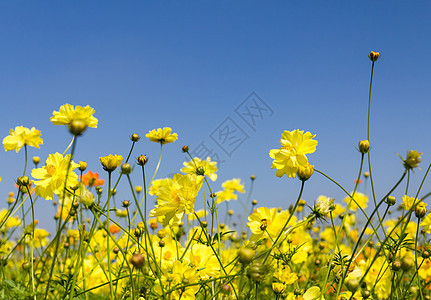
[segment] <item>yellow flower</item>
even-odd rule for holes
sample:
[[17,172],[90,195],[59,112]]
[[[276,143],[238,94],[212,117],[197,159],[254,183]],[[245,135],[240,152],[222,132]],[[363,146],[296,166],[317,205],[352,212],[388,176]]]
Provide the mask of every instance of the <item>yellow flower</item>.
[[[410,210],[415,203],[415,198],[413,197],[408,197],[406,194],[404,197],[403,195],[402,201],[403,201],[402,205],[405,210]],[[417,203],[422,200],[420,199],[416,199],[416,203]]]
[[163,129],[161,128],[155,129],[149,132],[146,136],[150,141],[163,144],[171,143],[177,140],[178,136],[177,133],[171,133],[172,129],[169,127],[164,127]]
[[[4,225],[6,229],[19,226],[21,223],[21,219],[17,216],[13,216],[15,217],[9,217],[9,218]],[[1,211],[0,209],[0,224],[4,222],[7,215],[7,211],[6,209],[2,209]]]
[[309,132],[300,131],[297,129],[293,131],[284,131],[280,139],[281,147],[278,149],[272,149],[269,154],[274,160],[271,166],[272,169],[276,167],[276,176],[282,177],[285,173],[287,177],[296,177],[299,166],[308,166],[308,160],[305,154],[311,153],[315,152],[316,148],[318,142],[312,139],[312,138],[316,137]]
[[[364,194],[356,191],[354,196],[353,197],[355,201],[351,200],[352,199],[351,198],[347,196],[344,200],[347,204],[348,203],[351,201],[351,204],[350,209],[354,211],[356,211],[360,206],[363,210],[364,209],[367,207],[368,198],[369,197]],[[353,193],[354,192],[350,193],[353,194]]]
[[53,111],[53,115],[50,119],[54,125],[69,125],[74,121],[78,121],[83,123],[87,127],[97,128],[98,121],[93,115],[96,111],[88,105],[85,107],[79,106],[73,107],[75,106],[69,104],[65,104],[60,107],[59,111]]
[[[275,239],[278,235],[287,221],[290,215],[288,211],[283,211],[278,213],[276,208],[259,207],[256,211],[248,217],[247,227],[249,227],[252,233],[250,240],[256,241],[262,238],[266,238]],[[289,222],[291,226],[295,223],[297,217],[292,216]]]
[[[48,200],[53,199],[54,194],[58,194],[62,192],[67,177],[67,186],[75,186],[78,182],[78,176],[72,171],[79,166],[71,160],[71,154],[64,156],[59,153],[49,155],[44,167],[36,169],[33,169],[31,174],[35,179],[39,179],[38,181],[34,181],[36,188],[36,194]],[[70,167],[68,166],[70,161]]]
[[186,174],[188,175],[176,174],[172,180],[164,182],[164,183],[159,189],[157,196],[157,206],[150,213],[150,217],[164,216],[163,224],[166,226],[173,217],[175,217],[174,222],[179,222],[182,218],[185,211],[189,213],[194,211],[194,207],[195,199],[201,187],[203,181],[201,177],[194,175]]
[[217,165],[216,167],[216,162],[212,162],[210,156],[209,158],[208,156],[206,160],[201,160],[200,158],[196,157],[194,159],[183,163],[184,167],[180,171],[187,174],[197,174],[197,172],[198,168],[202,168],[204,170],[204,174],[209,177],[212,181],[214,181],[218,178],[216,173],[218,170]]
[[41,132],[33,127],[30,129],[22,126],[18,126],[14,129],[10,129],[9,135],[3,139],[3,144],[6,151],[16,150],[17,154],[24,145],[28,145],[32,147],[39,148],[39,144],[43,144],[43,139],[39,137],[41,136]]
[[123,159],[124,158],[120,155],[114,155],[110,154],[110,155],[103,157],[99,157],[99,158],[104,170],[108,172],[111,172],[115,170],[121,163]]

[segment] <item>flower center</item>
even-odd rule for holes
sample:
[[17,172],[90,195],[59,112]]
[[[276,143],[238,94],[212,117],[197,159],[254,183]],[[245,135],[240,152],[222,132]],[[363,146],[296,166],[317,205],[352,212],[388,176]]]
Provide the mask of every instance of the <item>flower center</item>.
[[286,150],[290,151],[294,148],[290,145],[283,145],[282,148]]
[[56,167],[55,166],[50,164],[51,165],[47,165],[46,164],[45,169],[50,176],[51,174],[51,176],[55,174],[56,170]]

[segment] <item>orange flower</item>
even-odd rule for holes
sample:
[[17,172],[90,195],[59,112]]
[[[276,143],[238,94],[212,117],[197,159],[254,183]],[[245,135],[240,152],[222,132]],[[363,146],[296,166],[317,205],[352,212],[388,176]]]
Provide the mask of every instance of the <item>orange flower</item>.
[[89,171],[81,177],[80,175],[80,178],[83,184],[90,187],[95,186],[101,186],[104,184],[104,180],[103,179],[99,179],[99,175],[98,173],[94,173],[90,171]]
[[109,226],[109,231],[111,234],[115,234],[121,231],[121,228],[115,224],[114,223]]

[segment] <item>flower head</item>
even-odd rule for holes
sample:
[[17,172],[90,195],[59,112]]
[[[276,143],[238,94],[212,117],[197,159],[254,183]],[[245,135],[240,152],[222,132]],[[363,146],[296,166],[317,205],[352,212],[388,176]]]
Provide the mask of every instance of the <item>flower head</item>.
[[104,170],[108,172],[111,172],[115,170],[121,163],[123,159],[124,158],[120,155],[114,155],[110,154],[110,155],[103,157],[99,157],[101,163]]
[[200,158],[196,157],[189,161],[183,163],[184,167],[181,170],[181,172],[189,174],[196,174],[203,175],[200,173],[202,173],[207,176],[213,181],[217,180],[217,176],[216,172],[218,171],[217,165],[216,167],[217,162],[213,162],[209,156],[206,160],[201,160]]
[[192,175],[188,174],[184,175],[180,174],[176,174],[173,179],[160,182],[160,186],[157,192],[157,206],[150,213],[150,217],[164,216],[164,225],[167,225],[171,219],[175,217],[175,221],[181,221],[185,211],[188,213],[194,212],[194,207],[195,199],[201,187],[203,181],[202,178],[194,174]]
[[58,194],[62,192],[67,177],[67,183],[69,187],[77,184],[78,176],[72,171],[79,166],[71,160],[71,154],[64,156],[58,153],[48,155],[45,166],[37,169],[33,169],[31,175],[37,180],[33,181],[36,187],[36,194],[48,200],[53,199],[54,194]]
[[282,177],[285,173],[287,177],[296,177],[299,166],[308,166],[308,160],[305,154],[311,153],[315,152],[316,148],[318,142],[312,139],[316,136],[308,132],[301,131],[297,129],[293,131],[284,131],[280,139],[281,147],[278,149],[273,149],[269,152],[270,157],[274,159],[271,168],[277,168],[276,176]]
[[356,211],[360,206],[363,210],[364,209],[367,207],[368,200],[368,196],[360,192],[358,192],[356,191],[353,197],[354,201],[349,197],[348,196],[343,200],[347,203],[351,202],[351,204],[350,208],[354,211]]
[[85,107],[79,106],[73,107],[75,106],[69,104],[65,104],[60,107],[59,111],[54,111],[53,115],[50,119],[54,125],[68,125],[70,132],[77,135],[81,134],[87,127],[97,128],[98,121],[93,115],[96,111],[88,105]]
[[89,171],[85,174],[81,176],[83,177],[80,178],[83,184],[90,187],[93,186],[100,186],[104,185],[104,181],[103,179],[99,179],[99,175],[98,173],[94,173],[91,171]]
[[155,129],[149,132],[146,136],[150,141],[162,144],[171,143],[177,140],[179,138],[178,137],[177,133],[171,133],[172,129],[169,127],[166,127],[162,128],[158,128],[157,130]]
[[16,150],[17,154],[23,146],[26,145],[37,148],[41,148],[38,146],[43,143],[43,139],[39,137],[41,136],[41,132],[33,127],[30,129],[22,126],[18,126],[14,129],[10,129],[9,136],[6,136],[3,140],[3,144],[6,151]]

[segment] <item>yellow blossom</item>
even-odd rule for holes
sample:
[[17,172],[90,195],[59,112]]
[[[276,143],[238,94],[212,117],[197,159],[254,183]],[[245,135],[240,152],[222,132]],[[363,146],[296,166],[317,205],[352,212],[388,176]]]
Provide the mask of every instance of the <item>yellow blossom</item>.
[[415,199],[414,197],[410,197],[406,195],[404,197],[403,195],[402,202],[403,202],[402,205],[405,210],[409,210],[413,207],[415,203],[417,203],[422,200],[420,199]]
[[110,155],[103,157],[99,157],[100,163],[101,161],[102,166],[105,171],[110,172],[114,171],[121,163],[123,161],[123,157],[120,155],[114,155],[110,154]]
[[196,174],[198,168],[202,168],[204,170],[204,174],[209,177],[212,181],[214,181],[218,178],[216,173],[218,170],[217,165],[216,167],[216,162],[211,161],[211,158],[209,157],[208,156],[206,160],[201,160],[200,158],[196,157],[194,159],[183,163],[184,167],[180,171],[187,174]]
[[150,217],[164,216],[163,224],[166,226],[173,217],[175,217],[175,222],[179,222],[182,218],[186,210],[187,213],[194,212],[194,205],[195,199],[202,185],[202,177],[198,177],[197,175],[186,174],[188,175],[176,174],[171,181],[160,187],[160,191],[157,195],[157,206],[150,213]]
[[36,194],[48,200],[53,199],[54,194],[58,194],[62,192],[66,181],[68,186],[75,186],[78,182],[78,176],[72,171],[79,166],[71,160],[71,154],[64,156],[59,153],[49,155],[44,167],[36,169],[33,169],[31,175],[38,180],[34,181],[36,188]]
[[69,104],[65,104],[60,107],[59,111],[53,111],[53,115],[50,119],[54,125],[69,125],[74,121],[78,121],[83,123],[87,127],[97,128],[98,121],[93,115],[96,111],[88,105],[84,107],[80,106],[75,107]]
[[43,143],[43,139],[39,136],[41,136],[41,132],[33,127],[30,129],[22,126],[18,126],[14,129],[10,129],[9,136],[6,136],[3,140],[3,144],[6,151],[16,150],[17,154],[23,146],[26,145],[37,148],[41,148],[38,146]]
[[178,137],[177,133],[171,133],[172,129],[169,127],[165,127],[163,128],[153,129],[153,130],[146,134],[146,136],[150,141],[162,144],[172,143],[178,139]]
[[273,161],[271,168],[277,168],[276,176],[282,177],[285,173],[287,177],[296,177],[299,166],[308,166],[308,160],[305,154],[311,153],[315,152],[316,148],[318,142],[312,139],[316,136],[308,132],[301,131],[297,129],[293,131],[284,131],[280,139],[281,147],[278,149],[272,149],[269,154]]
[[[354,201],[348,196],[343,200],[347,203],[349,203],[351,200],[350,209],[353,211],[357,211],[357,210],[360,206],[363,210],[364,209],[367,207],[368,198],[369,197],[364,194],[360,192],[356,191],[353,197]],[[350,193],[353,194],[353,193],[354,192]]]

